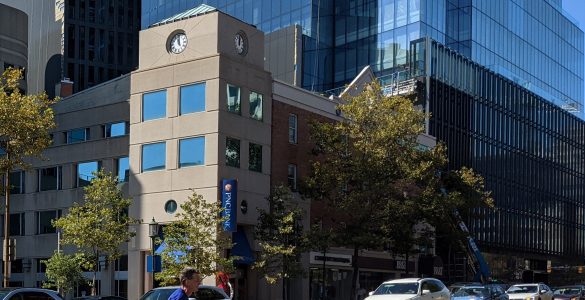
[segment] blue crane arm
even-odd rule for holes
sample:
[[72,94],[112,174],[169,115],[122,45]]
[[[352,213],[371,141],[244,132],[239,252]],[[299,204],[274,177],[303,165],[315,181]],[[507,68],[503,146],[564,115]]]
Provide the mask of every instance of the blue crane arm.
[[469,248],[477,262],[480,271],[475,274],[474,281],[478,281],[485,282],[489,281],[491,278],[491,273],[489,267],[486,262],[478,247],[470,233],[467,227],[463,221],[457,210],[453,210],[453,214],[455,217],[459,227],[466,235]]

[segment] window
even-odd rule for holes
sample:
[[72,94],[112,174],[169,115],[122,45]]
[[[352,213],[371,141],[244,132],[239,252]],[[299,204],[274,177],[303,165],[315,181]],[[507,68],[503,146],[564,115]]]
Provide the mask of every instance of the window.
[[197,137],[195,138],[184,139],[179,141],[179,167],[185,167],[189,166],[204,165],[205,137]]
[[89,128],[78,128],[80,129],[75,129],[65,132],[67,144],[71,144],[85,141],[89,140]]
[[[10,235],[13,236],[20,236],[25,234],[25,222],[24,213],[13,213],[15,214],[10,214]],[[4,233],[4,222],[0,222],[0,229],[1,229],[0,233],[3,237]],[[0,219],[4,220],[4,215],[0,215]]]
[[[11,172],[10,175],[9,179],[10,189],[10,194],[23,194],[25,191],[25,186],[24,188],[25,180],[25,172],[23,171],[17,171],[15,172]],[[3,187],[5,183],[4,180],[4,176],[2,176],[2,185]]]
[[128,271],[128,255],[121,255],[115,262],[115,271]]
[[41,191],[56,190],[60,190],[62,187],[62,167],[60,166],[58,167],[54,167],[39,169],[39,190]]
[[240,141],[236,139],[231,138],[227,137],[229,138],[226,138],[226,165],[239,168],[240,166]]
[[250,117],[257,120],[262,121],[263,119],[263,95],[255,92],[251,92],[250,95]]
[[39,273],[45,273],[46,271],[46,264],[41,261],[47,260],[50,258],[36,258],[36,272]]
[[94,172],[97,172],[99,169],[99,163],[96,161],[91,162],[79,163],[77,166],[77,187],[81,187],[88,186],[93,178],[95,178]]
[[249,143],[249,170],[258,172],[262,172],[262,146],[257,144]]
[[142,113],[143,121],[164,118],[166,115],[166,90],[161,90],[163,91],[158,91],[149,93],[145,93],[143,96],[142,109]]
[[240,88],[236,86],[228,84],[227,87],[227,108],[228,112],[232,112],[234,113],[241,114],[240,95]]
[[37,234],[43,234],[56,233],[56,229],[52,224],[52,220],[57,219],[61,217],[61,210],[51,210],[49,211],[40,211],[36,213],[37,215]]
[[298,143],[297,142],[297,116],[294,114],[290,114],[289,117],[289,143],[294,144]]
[[291,190],[296,190],[297,184],[297,166],[293,164],[289,164],[288,167],[288,185]]
[[166,150],[166,145],[165,141],[160,143],[148,144],[142,146],[142,172],[161,170],[165,168]]
[[121,182],[128,182],[129,178],[129,158],[127,157],[121,157],[116,160],[116,165],[118,181]]
[[180,87],[180,115],[196,112],[201,112],[205,111],[205,87],[206,87],[205,83],[200,83],[187,86]]
[[121,136],[127,135],[129,131],[129,123],[127,122],[119,122],[117,123],[113,123],[104,125],[103,127],[104,133],[104,137],[107,138]]

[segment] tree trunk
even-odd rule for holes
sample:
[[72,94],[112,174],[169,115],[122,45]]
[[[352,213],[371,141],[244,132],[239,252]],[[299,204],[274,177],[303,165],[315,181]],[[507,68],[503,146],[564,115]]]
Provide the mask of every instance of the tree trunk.
[[287,279],[283,277],[282,282],[282,298],[283,300],[287,300],[286,293],[286,287]]
[[[4,186],[5,192],[5,202],[4,225],[4,235],[3,258],[4,263],[3,266],[3,286],[8,287],[10,278],[9,274],[10,270],[9,246],[10,240],[10,182],[9,177],[11,168],[7,167],[4,174],[5,178]],[[7,150],[6,152],[7,160],[9,160],[9,155]]]
[[95,263],[92,281],[91,294],[93,296],[97,295],[96,286],[97,270],[98,272],[99,266],[99,252],[96,251]]
[[327,249],[323,249],[323,255],[322,274],[322,287],[321,294],[322,292],[321,299],[321,300],[325,300],[326,298],[326,252]]
[[358,265],[359,251],[359,247],[356,245],[354,245],[353,265],[352,280],[351,293],[350,300],[355,300],[357,296],[357,282],[359,278],[358,273],[359,269]]

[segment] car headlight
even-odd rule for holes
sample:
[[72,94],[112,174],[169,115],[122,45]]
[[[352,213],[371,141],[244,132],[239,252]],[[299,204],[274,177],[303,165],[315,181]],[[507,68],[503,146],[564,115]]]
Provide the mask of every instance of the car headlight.
[[571,298],[569,299],[571,300],[578,300],[578,297],[573,297]]
[[525,300],[535,300],[539,297],[535,296],[528,296],[530,297],[526,297]]

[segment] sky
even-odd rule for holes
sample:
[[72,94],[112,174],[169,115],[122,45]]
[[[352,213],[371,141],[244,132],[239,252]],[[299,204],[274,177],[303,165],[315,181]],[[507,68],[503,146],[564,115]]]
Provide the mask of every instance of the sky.
[[[562,8],[567,12],[575,19],[579,22],[579,28],[585,32],[585,0],[562,0]],[[585,82],[583,88],[585,94]],[[585,112],[580,115],[585,115]]]

